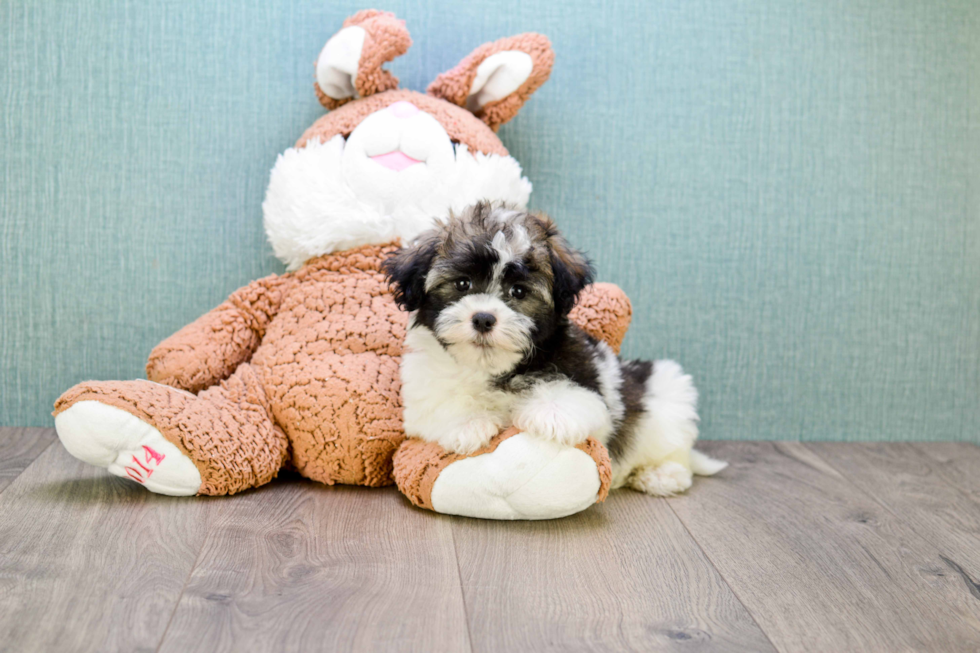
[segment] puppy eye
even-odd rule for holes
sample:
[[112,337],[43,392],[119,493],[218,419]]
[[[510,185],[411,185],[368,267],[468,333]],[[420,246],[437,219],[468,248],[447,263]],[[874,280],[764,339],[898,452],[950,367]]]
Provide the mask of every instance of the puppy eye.
[[519,285],[513,285],[510,290],[510,295],[514,298],[518,300],[525,298],[527,293],[527,289],[523,286]]
[[455,289],[460,292],[464,292],[468,291],[471,287],[471,283],[469,279],[465,278],[455,280],[454,285]]

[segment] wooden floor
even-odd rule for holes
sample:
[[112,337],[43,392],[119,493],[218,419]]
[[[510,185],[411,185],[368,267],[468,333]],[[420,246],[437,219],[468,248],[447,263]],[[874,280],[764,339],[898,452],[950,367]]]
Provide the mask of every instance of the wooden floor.
[[292,476],[232,498],[167,498],[73,460],[46,429],[0,429],[0,650],[7,651],[432,651],[718,650],[731,651],[951,651],[980,649],[980,448],[969,444],[702,443],[711,455],[732,461],[731,467],[715,478],[699,479],[688,495],[664,501],[623,490],[578,516],[552,522],[506,523],[447,517],[415,509],[393,489],[326,487]]

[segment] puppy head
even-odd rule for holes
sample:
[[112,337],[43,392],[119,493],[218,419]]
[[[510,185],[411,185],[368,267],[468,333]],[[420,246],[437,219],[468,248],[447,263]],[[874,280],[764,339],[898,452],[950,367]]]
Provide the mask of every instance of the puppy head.
[[402,249],[385,262],[385,271],[394,289],[396,302],[404,309],[415,312],[411,328],[428,328],[457,361],[496,374],[508,372],[563,325],[581,290],[592,280],[592,268],[587,258],[564,240],[550,218],[521,211],[499,203],[480,202],[423,235],[411,247]]

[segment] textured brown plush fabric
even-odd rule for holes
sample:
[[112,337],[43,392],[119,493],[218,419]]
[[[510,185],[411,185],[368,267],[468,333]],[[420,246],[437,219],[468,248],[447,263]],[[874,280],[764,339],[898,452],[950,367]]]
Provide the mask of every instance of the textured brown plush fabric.
[[292,463],[302,475],[328,484],[339,483],[375,486],[391,484],[391,459],[402,438],[399,363],[407,316],[395,306],[379,265],[395,245],[363,247],[314,259],[294,274],[295,289],[284,301],[264,340],[251,361],[261,371],[277,423],[281,425],[292,443]]
[[500,100],[486,104],[475,114],[494,131],[515,116],[526,101],[549,77],[554,61],[554,53],[547,37],[534,33],[525,33],[481,45],[452,69],[439,75],[427,88],[427,93],[446,100],[464,108],[479,66],[488,56],[505,51],[520,51],[529,55],[533,62],[533,68],[528,78],[515,92]]
[[[365,30],[365,37],[355,79],[355,88],[359,97],[364,98],[379,92],[398,88],[398,79],[388,71],[382,69],[382,65],[405,53],[412,44],[411,38],[403,20],[397,19],[394,14],[373,9],[367,9],[359,12],[345,20],[343,27],[359,26]],[[315,80],[314,86],[318,99],[326,109],[333,110],[355,99],[353,98],[334,99],[325,94]]]
[[[451,464],[465,458],[493,452],[504,441],[520,432],[517,428],[512,427],[503,431],[492,439],[488,445],[467,456],[445,451],[436,443],[429,442],[416,438],[407,438],[395,455],[393,475],[399,489],[415,506],[433,510],[431,498],[434,483],[445,468]],[[608,494],[611,480],[611,463],[606,449],[596,439],[591,438],[576,447],[590,455],[596,463],[600,480],[600,489],[597,495],[597,502],[604,501]]]
[[607,449],[595,439],[590,437],[583,443],[575,447],[590,455],[596,463],[600,480],[600,488],[597,494],[596,502],[604,502],[608,495],[611,485],[612,472],[611,471],[611,461]]
[[398,88],[398,78],[387,71],[382,69],[382,65],[405,53],[412,43],[404,21],[398,19],[391,13],[371,9],[359,12],[345,21],[344,27],[358,25],[365,29],[366,35],[358,67],[355,84],[358,95],[363,98],[379,92]]
[[268,324],[279,309],[284,293],[293,286],[293,277],[273,275],[253,282],[235,292],[223,303],[162,342],[151,352],[146,368],[147,379],[196,393],[230,376],[240,364],[249,360],[263,338]]
[[465,109],[428,95],[405,89],[382,92],[346,105],[319,118],[296,142],[296,148],[303,148],[313,137],[324,143],[337,134],[347,137],[367,116],[398,101],[409,101],[438,120],[452,140],[464,143],[470,151],[507,156],[508,152],[494,132],[482,121]]
[[617,285],[609,283],[595,283],[584,289],[570,315],[570,319],[581,327],[592,336],[609,344],[615,353],[619,354],[622,343],[631,321],[632,307],[629,298]]

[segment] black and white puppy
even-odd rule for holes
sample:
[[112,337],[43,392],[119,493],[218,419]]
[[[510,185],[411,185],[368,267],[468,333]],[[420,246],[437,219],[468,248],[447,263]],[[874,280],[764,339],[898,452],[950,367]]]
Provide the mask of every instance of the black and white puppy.
[[690,488],[693,473],[707,475],[721,470],[726,465],[692,449],[697,436],[697,392],[690,379],[674,361],[622,361],[608,347],[569,321],[568,316],[578,296],[592,278],[591,262],[568,244],[548,217],[489,203],[478,203],[422,235],[414,244],[395,253],[384,265],[398,304],[411,313],[401,368],[405,432],[461,454],[471,453],[486,445],[502,428],[513,425],[530,434],[573,446],[592,436],[608,447],[613,467],[613,488],[625,485],[655,495],[667,496]]

